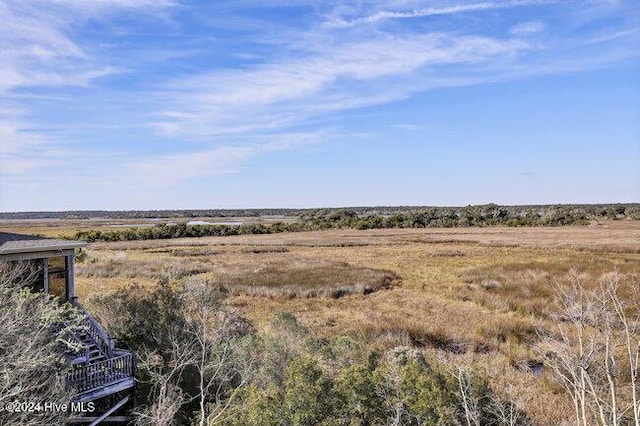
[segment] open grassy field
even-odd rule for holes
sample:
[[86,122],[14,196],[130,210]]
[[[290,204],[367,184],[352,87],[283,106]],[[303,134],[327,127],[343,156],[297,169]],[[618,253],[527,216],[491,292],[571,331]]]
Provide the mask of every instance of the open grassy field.
[[202,238],[102,243],[92,244],[77,267],[77,291],[81,299],[134,282],[144,285],[154,284],[163,273],[171,272],[179,277],[199,275],[221,285],[230,292],[226,303],[236,306],[259,330],[277,310],[292,313],[320,337],[346,333],[373,347],[385,349],[400,345],[413,346],[448,362],[472,363],[485,372],[491,385],[499,392],[514,392],[526,396],[527,410],[536,424],[558,424],[572,408],[567,397],[551,379],[535,352],[540,329],[553,327],[549,314],[553,307],[554,286],[564,286],[573,274],[579,274],[585,286],[593,287],[614,270],[627,277],[640,274],[640,222],[624,220],[579,227],[522,228],[396,229],[362,231],[344,230]]

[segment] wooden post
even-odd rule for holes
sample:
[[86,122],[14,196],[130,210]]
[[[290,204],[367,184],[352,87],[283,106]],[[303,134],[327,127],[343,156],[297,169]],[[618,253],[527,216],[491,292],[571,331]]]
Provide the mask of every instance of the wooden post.
[[46,295],[49,295],[49,281],[48,262],[48,258],[45,258],[41,261],[43,261],[43,286],[44,290],[43,290]]
[[65,280],[65,299],[70,302],[74,301],[75,294],[74,281],[74,254],[70,254],[72,255],[65,256],[65,271],[66,275]]

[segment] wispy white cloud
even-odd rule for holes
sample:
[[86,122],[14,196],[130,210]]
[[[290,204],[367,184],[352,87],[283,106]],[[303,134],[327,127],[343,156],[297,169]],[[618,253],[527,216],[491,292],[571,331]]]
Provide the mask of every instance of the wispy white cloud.
[[156,9],[174,3],[166,1],[143,1],[99,0],[93,1],[60,0],[44,2],[0,1],[0,89],[0,93],[19,88],[41,86],[86,86],[98,78],[123,71],[122,67],[114,66],[94,56],[73,36],[75,28],[81,26],[88,19],[102,19],[108,13],[124,9]]
[[280,128],[300,123],[315,115],[397,100],[412,92],[434,84],[447,84],[442,77],[436,75],[428,76],[429,72],[444,66],[477,64],[499,57],[509,57],[527,48],[527,44],[517,40],[503,40],[477,36],[460,36],[439,33],[400,37],[384,36],[371,40],[360,40],[349,43],[327,45],[323,53],[313,52],[257,66],[248,70],[229,70],[185,77],[167,85],[167,90],[159,95],[162,105],[173,108],[162,111],[157,122],[152,124],[164,134],[179,134],[198,137]]
[[[152,101],[161,106],[152,125],[158,134],[179,139],[207,140],[214,141],[231,135],[249,135],[255,137],[265,132],[286,132],[295,126],[305,125],[328,115],[367,106],[387,104],[427,90],[515,80],[540,75],[583,71],[622,60],[637,53],[627,49],[613,49],[607,54],[588,57],[572,51],[561,43],[542,44],[520,36],[533,35],[546,29],[542,21],[527,21],[511,27],[511,37],[501,38],[462,33],[458,31],[429,33],[408,32],[404,35],[393,35],[377,30],[358,32],[337,40],[321,30],[299,34],[297,40],[290,46],[292,51],[268,61],[245,67],[184,76],[165,85]],[[482,10],[543,2],[476,3],[472,6]],[[193,156],[195,162],[211,160],[218,155],[216,149]],[[439,10],[452,14],[466,10],[464,5]],[[373,15],[372,22],[387,15]],[[172,158],[180,163],[182,158]]]
[[64,155],[45,135],[28,130],[29,126],[24,117],[25,112],[16,107],[12,108],[0,108],[0,168],[3,174],[8,175],[22,174],[34,169],[57,164]]
[[485,2],[465,4],[461,4],[444,7],[433,7],[401,11],[381,10],[371,14],[359,17],[348,19],[339,17],[335,17],[323,23],[324,28],[346,28],[361,24],[370,24],[391,19],[405,19],[418,18],[432,16],[457,14],[469,12],[489,10],[513,7],[534,4],[544,2],[541,0],[522,0],[519,1]]
[[147,156],[137,161],[126,163],[120,173],[130,183],[147,187],[161,187],[192,178],[208,177],[237,172],[244,162],[250,159],[263,154],[293,149],[319,142],[323,135],[320,131],[315,133],[285,133],[252,138],[253,142],[233,145],[221,145],[206,149],[167,155]]
[[128,12],[155,14],[162,13],[163,10],[179,7],[179,1],[169,0],[35,0],[28,2],[17,0],[2,0],[8,5],[24,15],[33,15],[37,17],[48,16],[54,20],[49,22],[55,24],[74,22],[79,23],[88,19],[104,20],[113,15]]
[[34,126],[26,100],[39,97],[23,90],[38,88],[88,87],[97,79],[125,71],[122,67],[113,66],[97,57],[74,36],[74,29],[82,26],[86,19],[102,17],[106,13],[124,9],[154,9],[174,4],[168,1],[120,0],[100,0],[86,1],[68,0],[24,2],[20,1],[0,0],[0,91],[4,107],[0,107],[0,161],[2,174],[23,174],[35,169],[53,166],[63,163],[70,153],[62,147],[60,143],[44,133],[31,130]]
[[517,24],[510,29],[510,33],[518,35],[524,35],[535,34],[541,32],[545,30],[545,25],[540,21],[528,21]]
[[20,132],[22,125],[16,116],[15,112],[0,109],[0,154],[4,154],[6,155],[18,153],[25,145],[32,149],[36,144],[38,142],[44,138],[40,135],[32,136],[34,135],[28,136]]
[[155,9],[178,5],[177,1],[171,0],[93,0],[89,1],[85,0],[49,0],[43,1],[41,0],[41,3],[51,3],[69,7],[71,8],[92,11],[103,9],[114,9],[112,8],[123,9],[153,8]]
[[423,130],[423,127],[415,124],[408,124],[401,123],[392,125],[390,126],[404,131],[411,132],[415,132]]
[[[297,149],[320,143],[323,139],[331,135],[323,131],[314,132],[282,133],[252,137],[250,141],[239,140],[234,143],[220,144],[204,148],[192,148],[171,154],[150,152],[134,157],[124,152],[119,155],[89,154],[85,152],[69,152],[52,150],[48,147],[46,157],[31,155],[21,149],[26,145],[15,146],[16,151],[0,153],[0,164],[3,168],[3,183],[15,189],[21,188],[32,190],[46,187],[49,181],[35,178],[27,172],[39,168],[51,171],[55,170],[56,183],[70,185],[77,184],[77,172],[83,173],[82,185],[88,185],[95,190],[132,192],[167,188],[184,181],[236,173],[242,170],[245,163],[262,155]],[[43,147],[38,139],[31,138],[27,144],[36,152]],[[74,164],[72,168],[60,166]],[[0,137],[5,129],[0,128]]]
[[[583,45],[591,45],[596,44],[607,43],[616,40],[625,39],[631,42],[637,46],[637,42],[640,41],[639,34],[640,36],[640,31],[636,28],[632,29],[612,32],[602,34],[579,41],[578,44]],[[637,47],[629,52],[631,54],[634,49],[636,53],[640,50],[640,47]]]

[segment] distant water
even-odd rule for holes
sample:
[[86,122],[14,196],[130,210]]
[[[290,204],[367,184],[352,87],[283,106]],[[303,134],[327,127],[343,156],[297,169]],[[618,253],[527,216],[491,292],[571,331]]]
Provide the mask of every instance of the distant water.
[[[210,221],[196,220],[186,222],[187,225],[241,225],[245,223],[244,221]],[[109,224],[105,226],[112,227],[148,227],[153,226],[158,224],[155,223],[130,223],[126,224]],[[167,222],[166,225],[177,225],[179,222]]]
[[239,221],[232,222],[228,221],[214,221],[216,222],[197,220],[187,221],[187,225],[240,225],[244,223],[245,222]]
[[108,224],[104,226],[111,227],[147,227],[154,226],[154,224],[152,223],[131,223],[127,224]]

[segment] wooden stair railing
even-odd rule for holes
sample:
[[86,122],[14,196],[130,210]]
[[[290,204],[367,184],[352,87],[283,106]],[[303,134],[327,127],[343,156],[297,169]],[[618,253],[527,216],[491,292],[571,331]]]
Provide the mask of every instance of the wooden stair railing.
[[83,322],[86,327],[86,333],[90,336],[97,346],[100,351],[108,358],[112,356],[112,353],[115,347],[114,341],[107,334],[101,326],[92,317],[79,302],[75,302],[75,304],[82,313],[84,317]]
[[127,378],[132,378],[134,373],[133,354],[129,352],[123,352],[122,354],[105,360],[77,367],[65,374],[65,382],[66,386],[73,388],[79,393],[104,386]]

